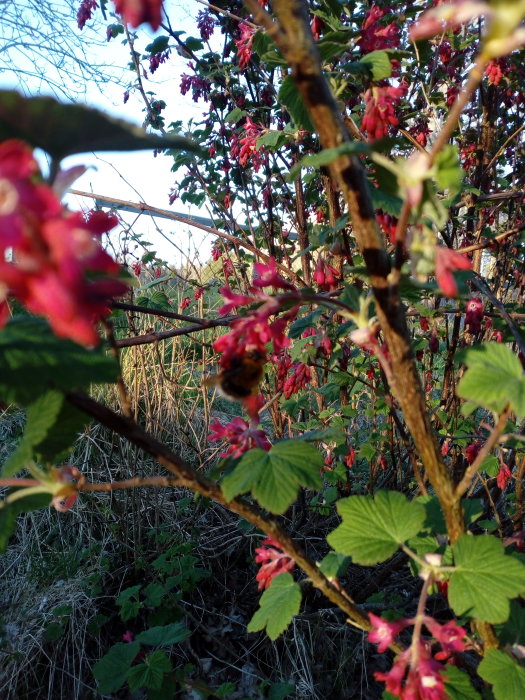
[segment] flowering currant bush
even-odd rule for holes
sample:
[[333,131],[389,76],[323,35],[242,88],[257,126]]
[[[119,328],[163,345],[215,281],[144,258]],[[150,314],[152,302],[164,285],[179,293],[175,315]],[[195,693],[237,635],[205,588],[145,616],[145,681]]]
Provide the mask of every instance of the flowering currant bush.
[[[65,387],[55,369],[41,386],[147,451],[172,473],[172,481],[138,479],[137,484],[186,487],[242,517],[267,537],[254,551],[260,600],[247,629],[274,639],[285,631],[313,586],[379,651],[366,661],[373,698],[385,691],[405,700],[479,696],[485,682],[497,700],[524,696],[522,596],[525,590],[523,559],[525,378],[524,269],[524,0],[507,0],[413,3],[279,0],[232,2],[197,9],[197,37],[184,37],[163,22],[155,48],[133,53],[139,77],[170,62],[174,47],[188,60],[178,91],[202,106],[203,114],[190,133],[199,155],[164,145],[177,178],[168,201],[209,207],[214,216],[213,243],[206,280],[188,277],[179,299],[155,311],[181,326],[137,337],[131,324],[113,343],[113,349],[213,331],[214,371],[201,373],[211,454],[220,457],[207,478],[135,424],[122,377],[119,381],[123,418],[78,391],[90,383],[85,373]],[[111,229],[111,219],[97,213],[85,218],[65,211],[40,175],[29,148],[17,139],[0,145],[0,277],[8,379],[0,381],[0,394],[37,413],[17,371],[21,326],[8,318],[18,304],[47,319],[52,332],[88,347],[97,344],[96,324],[107,312],[109,300],[124,292],[117,265],[100,246],[99,237]],[[68,509],[82,491],[128,487],[90,483],[80,474],[57,470],[48,443],[28,438],[8,463],[4,485],[22,487],[4,499],[4,514],[34,486]],[[160,2],[115,3],[124,23],[161,25]],[[75,361],[93,368],[92,381],[116,380],[115,357],[85,348]],[[149,127],[163,134],[171,105],[146,99]],[[230,402],[228,418],[207,410],[211,387],[218,387]],[[97,4],[82,2],[78,25],[88,22]],[[129,263],[139,278],[150,259]],[[15,475],[26,467],[34,477],[30,484]],[[185,316],[192,303],[205,317]],[[150,276],[163,282],[162,266]]]

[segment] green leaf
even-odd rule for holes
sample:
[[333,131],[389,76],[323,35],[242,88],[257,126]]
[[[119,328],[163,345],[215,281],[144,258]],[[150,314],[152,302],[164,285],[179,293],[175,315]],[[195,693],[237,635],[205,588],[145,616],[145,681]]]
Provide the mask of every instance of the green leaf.
[[510,646],[517,645],[523,646],[525,643],[525,611],[515,599],[510,602],[511,610],[509,618],[500,630],[497,631],[498,639],[501,645],[509,644]]
[[495,537],[488,535],[473,536],[463,535],[452,547],[454,557],[455,571],[450,577],[448,596],[451,607],[458,616],[466,615],[491,623],[503,623],[509,618],[509,599],[516,597],[525,590],[525,566],[513,557],[505,554],[503,544]]
[[323,464],[323,457],[313,446],[305,442],[288,440],[276,444],[267,452],[258,448],[246,452],[232,472],[225,477],[221,485],[225,497],[228,501],[239,495],[249,491],[262,507],[276,514],[284,513],[295,499],[300,486],[315,489],[320,487],[321,483],[320,469]]
[[520,361],[514,353],[504,343],[487,342],[466,350],[460,355],[460,361],[464,362],[468,367],[457,388],[457,395],[491,411],[501,412],[509,402],[519,418],[525,416],[525,381]]
[[287,628],[294,616],[298,614],[302,597],[300,587],[293,579],[292,574],[284,572],[275,577],[271,582],[270,586],[262,595],[259,604],[260,606],[247,626],[248,632],[255,632],[265,629],[271,640],[275,640]]
[[269,700],[284,700],[295,691],[295,686],[290,683],[281,682],[279,683],[273,683],[270,687],[268,691],[267,698]]
[[481,696],[472,686],[469,676],[455,666],[447,664],[445,668],[441,673],[444,682],[448,700],[481,700]]
[[327,541],[334,550],[352,557],[353,562],[364,565],[372,565],[385,560],[394,554],[399,545],[419,533],[423,525],[426,515],[424,507],[419,502],[410,502],[400,492],[380,491],[374,496],[352,496],[337,502],[337,509],[344,522],[328,536]]
[[242,110],[238,107],[234,107],[226,116],[224,121],[229,122],[236,124],[241,118],[245,117],[248,113],[244,110]]
[[497,476],[500,470],[500,463],[497,457],[493,455],[489,455],[483,462],[479,470],[486,472],[488,476],[493,477]]
[[309,442],[317,442],[321,441],[329,443],[335,443],[336,445],[340,445],[346,442],[347,437],[343,428],[336,425],[316,430],[311,430],[293,439]]
[[279,90],[277,101],[285,106],[297,127],[311,132],[315,131],[314,127],[311,121],[308,111],[305,106],[302,98],[292,77],[288,74],[284,79]]
[[180,623],[173,623],[168,625],[152,627],[142,632],[136,636],[136,640],[146,645],[153,646],[169,646],[180,642],[187,638],[191,633]]
[[122,685],[126,682],[131,665],[140,650],[140,643],[135,641],[131,643],[118,643],[113,646],[106,655],[101,658],[93,667],[93,674],[98,683],[99,691],[102,695],[112,693],[120,689]]
[[276,150],[286,142],[289,136],[283,131],[276,130],[272,130],[267,132],[258,138],[256,142],[256,147],[258,151],[261,147],[265,147],[271,150]]
[[513,659],[504,652],[494,649],[490,649],[482,660],[478,668],[479,675],[486,681],[492,684],[496,700],[522,700],[525,695],[525,669],[517,664]]
[[93,382],[115,382],[118,374],[118,365],[115,359],[99,348],[89,350],[71,341],[57,338],[44,320],[28,317],[19,317],[11,320],[0,333],[0,395],[3,401],[16,403],[23,406],[30,405],[38,397],[52,389],[67,391],[88,387]]
[[163,681],[164,675],[172,670],[172,666],[170,661],[164,652],[160,651],[154,651],[146,657],[145,662],[132,667],[129,672],[127,680],[131,691],[136,692],[139,688],[144,687],[149,689],[158,690],[161,686]]
[[316,153],[305,156],[298,162],[291,167],[287,180],[291,182],[297,179],[302,168],[318,168],[328,165],[342,155],[367,153],[369,149],[368,145],[355,141],[343,142],[340,146],[322,150]]
[[9,539],[15,528],[18,515],[22,513],[45,508],[49,506],[51,501],[50,494],[36,494],[22,498],[12,503],[0,507],[0,553],[5,552]]
[[457,147],[447,143],[438,153],[434,161],[435,169],[435,180],[440,190],[448,190],[449,199],[453,197],[461,190],[464,172],[460,164],[458,149]]
[[165,35],[157,37],[151,44],[146,45],[145,50],[146,51],[152,54],[162,53],[168,48],[169,42],[169,37]]
[[377,50],[367,54],[360,59],[360,63],[365,65],[370,72],[373,81],[379,81],[390,77],[392,73],[392,66],[388,52],[384,50]]
[[187,139],[178,135],[158,136],[147,133],[140,128],[126,121],[110,117],[95,109],[79,104],[62,104],[51,97],[37,97],[25,98],[13,91],[1,90],[0,95],[0,140],[18,138],[44,150],[58,160],[72,154],[96,151],[130,151],[148,149],[174,149],[199,150],[198,146]]
[[326,576],[331,579],[341,577],[346,571],[350,562],[349,558],[340,553],[331,551],[322,560],[319,565],[319,570]]
[[137,616],[141,606],[139,599],[139,593],[141,589],[141,584],[123,590],[117,598],[116,603],[120,609],[119,613],[122,620],[125,621],[132,619]]
[[59,457],[71,446],[77,435],[89,420],[86,415],[67,403],[64,394],[57,391],[49,391],[36,399],[27,409],[27,419],[22,438],[16,450],[5,463],[2,476],[6,477],[11,476],[26,467],[28,462],[32,460],[40,462],[57,462]]
[[288,337],[295,339],[299,338],[305,330],[312,328],[323,311],[319,309],[305,316],[294,321],[291,325],[288,333]]

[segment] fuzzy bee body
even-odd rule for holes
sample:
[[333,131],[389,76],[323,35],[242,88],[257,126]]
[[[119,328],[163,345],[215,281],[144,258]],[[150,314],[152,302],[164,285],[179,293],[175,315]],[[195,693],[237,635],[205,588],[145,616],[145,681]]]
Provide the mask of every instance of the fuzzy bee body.
[[213,376],[206,378],[203,382],[203,386],[216,386],[223,395],[234,400],[241,401],[256,393],[263,376],[265,358],[263,354],[256,351],[252,351],[239,356],[230,361],[230,366]]

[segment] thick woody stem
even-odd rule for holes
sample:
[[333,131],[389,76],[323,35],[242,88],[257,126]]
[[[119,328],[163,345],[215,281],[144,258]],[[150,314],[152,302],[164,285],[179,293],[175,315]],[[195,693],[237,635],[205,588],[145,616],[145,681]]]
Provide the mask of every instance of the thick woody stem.
[[[329,600],[346,614],[353,625],[366,631],[371,628],[367,615],[360,610],[345,593],[340,592],[319,570],[315,563],[306,557],[304,553],[275,521],[263,514],[259,508],[240,499],[226,500],[219,486],[194,470],[166,446],[147,433],[133,421],[119,415],[81,392],[67,394],[68,401],[103,425],[122,436],[152,456],[174,476],[161,484],[156,481],[148,485],[170,485],[188,488],[194,492],[214,501],[242,517],[267,535],[277,540],[285,551],[308,576],[313,586],[320,590]],[[131,480],[129,486],[146,485],[140,481]],[[403,649],[395,643],[391,650],[398,652]],[[92,487],[84,487],[83,490],[100,490]]]
[[[346,201],[353,225],[353,232],[368,269],[380,324],[390,352],[392,368],[399,390],[394,393],[403,411],[405,420],[427,473],[443,508],[449,536],[452,542],[456,541],[464,529],[461,505],[454,492],[452,480],[440,454],[429,420],[398,287],[390,278],[391,265],[378,229],[365,175],[357,157],[342,154],[328,166],[332,177],[339,186]],[[322,71],[319,57],[310,29],[306,5],[299,0],[274,0],[272,6],[279,21],[277,25],[255,0],[244,0],[256,21],[264,26],[288,62],[294,79],[319,136],[321,146],[325,149],[336,147],[349,139],[341,114]]]

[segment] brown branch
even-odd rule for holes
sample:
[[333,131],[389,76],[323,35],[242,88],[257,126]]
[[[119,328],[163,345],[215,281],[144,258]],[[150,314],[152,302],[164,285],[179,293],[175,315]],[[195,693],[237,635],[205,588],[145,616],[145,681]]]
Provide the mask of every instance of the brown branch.
[[496,236],[492,239],[486,239],[485,241],[465,247],[457,249],[457,252],[463,254],[472,252],[478,250],[489,248],[498,244],[510,237],[525,230],[525,225],[521,225]]
[[[285,551],[308,576],[313,586],[322,592],[331,602],[342,610],[350,619],[351,623],[363,630],[369,630],[371,626],[366,614],[349,599],[347,595],[339,591],[319,570],[316,564],[310,560],[283,529],[275,521],[264,514],[258,507],[238,498],[227,501],[218,485],[193,469],[179,456],[162,443],[147,433],[138,425],[132,421],[115,413],[81,392],[67,394],[68,401],[74,406],[87,414],[109,429],[117,433],[153,457],[176,478],[167,480],[166,484],[189,488],[190,490],[214,501],[232,512],[237,514],[269,536],[277,540]],[[401,649],[400,645],[394,644],[390,648],[398,653]],[[143,485],[141,482],[129,485]],[[160,485],[156,483],[149,485]]]
[[[367,267],[376,303],[378,318],[390,352],[394,381],[392,390],[404,413],[404,417],[429,478],[442,505],[449,535],[453,543],[463,533],[464,525],[460,502],[455,497],[453,484],[438,447],[426,409],[424,396],[411,345],[411,341],[397,284],[391,284],[389,278],[391,267],[375,218],[374,208],[370,199],[364,172],[358,159],[346,154],[340,156],[329,165],[330,175],[339,186],[347,204],[359,248]],[[261,8],[256,0],[244,0],[256,21],[262,25],[275,42],[291,68],[292,75],[317,131],[323,149],[334,148],[350,140],[338,107],[322,71],[320,59],[311,33],[306,5],[299,0],[273,0],[272,6],[278,19],[278,24]]]
[[[228,241],[236,245],[239,245],[252,253],[266,263],[270,262],[270,257],[255,247],[241,239],[201,223],[189,217],[182,216],[160,208],[154,207],[143,202],[138,203],[74,189],[69,189],[69,193],[79,196],[87,197],[105,202],[109,206],[124,206],[140,212],[149,212],[199,229]],[[276,267],[288,277],[292,278],[299,284],[304,285],[303,281],[297,273],[276,261]]]
[[166,339],[201,331],[205,328],[211,328],[225,325],[222,319],[208,321],[206,325],[201,324],[201,323],[168,330],[148,333],[144,335],[121,339],[116,341],[116,347],[120,348],[148,344],[160,341]]
[[130,311],[180,320],[190,323],[198,324],[205,328],[212,322],[217,322],[217,325],[228,325],[238,317],[236,316],[226,316],[219,319],[206,319],[153,308],[149,307],[121,302],[112,302],[111,304],[112,308],[120,309]]

